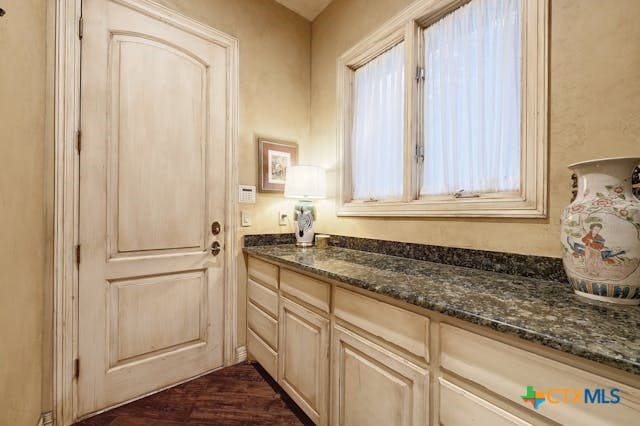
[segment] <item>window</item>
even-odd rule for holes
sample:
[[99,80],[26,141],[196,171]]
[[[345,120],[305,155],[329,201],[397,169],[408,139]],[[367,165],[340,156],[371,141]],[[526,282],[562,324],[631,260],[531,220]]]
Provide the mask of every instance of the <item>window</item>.
[[352,156],[355,160],[352,165],[353,195],[355,199],[375,200],[380,199],[401,199],[403,194],[404,140],[404,43],[401,42],[355,71],[354,86],[354,120],[352,128]]
[[454,193],[462,189],[474,193],[519,192],[520,180],[520,37],[519,21],[520,13],[520,0],[475,0],[423,30],[425,63],[424,104],[424,169],[420,195],[441,195]]
[[547,0],[444,0],[434,1],[417,1],[386,25],[343,55],[338,62],[339,141],[341,158],[339,215],[546,217],[546,168]]

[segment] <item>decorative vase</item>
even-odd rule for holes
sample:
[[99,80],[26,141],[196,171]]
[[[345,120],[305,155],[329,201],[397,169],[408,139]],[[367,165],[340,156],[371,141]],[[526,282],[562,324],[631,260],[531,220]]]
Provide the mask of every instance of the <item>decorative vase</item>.
[[568,166],[576,173],[578,180],[577,197],[561,214],[561,239],[563,251],[563,265],[575,294],[592,299],[620,304],[635,305],[640,304],[640,202],[632,193],[632,172],[640,162],[640,158],[611,158],[578,163]]

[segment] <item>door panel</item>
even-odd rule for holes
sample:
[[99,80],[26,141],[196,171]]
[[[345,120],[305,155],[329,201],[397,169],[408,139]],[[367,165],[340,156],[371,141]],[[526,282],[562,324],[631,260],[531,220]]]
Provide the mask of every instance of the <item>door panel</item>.
[[[166,44],[133,36],[115,36],[110,45],[112,118],[110,126],[112,148],[108,160],[111,175],[115,177],[108,186],[110,218],[117,222],[116,231],[117,251],[114,255],[124,252],[151,250],[167,250],[179,248],[204,248],[207,228],[205,221],[206,211],[205,177],[206,129],[204,125],[208,115],[206,99],[207,70],[204,64]],[[146,70],[154,70],[152,79]]]
[[327,415],[328,381],[329,320],[285,298],[281,298],[280,306],[279,329],[280,336],[278,350],[279,361],[278,376],[278,382],[305,412],[315,424],[323,425],[328,423]]
[[498,407],[476,395],[440,377],[439,379],[440,387],[439,385],[440,398],[439,403],[440,407],[439,414],[440,424],[444,426],[471,426],[476,425],[511,426],[515,425],[522,426],[527,426],[531,424]]
[[375,419],[376,425],[404,426],[423,425],[427,423],[428,391],[428,371],[421,368],[338,325],[334,325],[332,347],[333,352],[332,363],[332,425],[371,425],[371,419]]
[[79,270],[78,349],[81,367],[78,382],[78,416],[101,410],[223,366],[225,253],[215,258],[208,249],[214,240],[225,242],[225,230],[213,237],[209,224],[225,220],[225,194],[228,124],[227,97],[228,49],[154,14],[149,2],[138,8],[132,0],[83,0],[83,15],[81,113],[83,145],[80,157],[80,215],[79,242],[83,250]]
[[109,352],[110,350],[110,368],[129,362],[141,360],[181,345],[206,343],[206,320],[208,307],[206,301],[206,271],[197,272],[181,273],[149,278],[140,278],[110,283],[110,305],[108,322],[110,331]]

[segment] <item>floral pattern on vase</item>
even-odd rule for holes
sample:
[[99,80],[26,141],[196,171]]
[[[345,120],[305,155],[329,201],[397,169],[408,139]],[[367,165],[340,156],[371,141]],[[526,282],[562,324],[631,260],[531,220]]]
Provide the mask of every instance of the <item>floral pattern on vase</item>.
[[572,287],[577,294],[599,300],[628,304],[640,304],[640,202],[633,196],[631,188],[631,174],[639,159],[624,158],[599,160],[576,164],[569,167],[575,170],[578,177],[578,196],[563,212],[561,218],[561,239],[563,251],[563,262]]

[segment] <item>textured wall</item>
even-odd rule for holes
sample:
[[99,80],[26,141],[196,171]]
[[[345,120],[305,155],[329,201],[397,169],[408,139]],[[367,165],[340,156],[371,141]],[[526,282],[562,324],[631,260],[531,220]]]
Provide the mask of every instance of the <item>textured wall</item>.
[[0,21],[0,269],[0,425],[36,425],[41,411],[42,325],[46,249],[44,175],[45,89],[45,54],[46,0],[5,0],[0,3],[7,13]]
[[[598,0],[551,0],[550,24],[549,179],[549,218],[544,220],[462,219],[367,219],[336,217],[333,200],[324,200],[317,227],[324,232],[356,236],[560,257],[559,216],[570,197],[570,172],[565,165],[578,161],[609,156],[640,155],[640,48],[640,27],[635,20],[640,14],[640,2],[636,0],[618,0],[604,3]],[[336,147],[336,59],[345,51],[412,1],[406,0],[335,0],[312,24],[312,98],[311,121],[312,149],[308,154],[318,163],[335,171]]]

